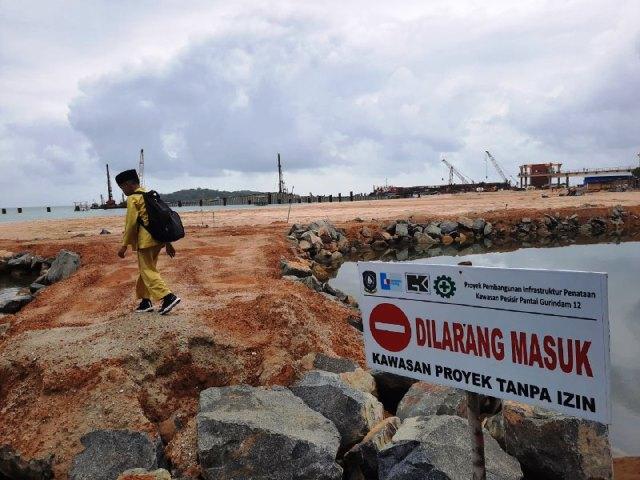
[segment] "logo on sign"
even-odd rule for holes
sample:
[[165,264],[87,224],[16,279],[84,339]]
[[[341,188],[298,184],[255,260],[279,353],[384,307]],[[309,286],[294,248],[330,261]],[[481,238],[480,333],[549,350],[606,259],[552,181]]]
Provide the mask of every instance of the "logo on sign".
[[450,276],[442,275],[437,277],[434,283],[434,289],[437,295],[441,296],[443,298],[449,298],[453,296],[456,291],[455,283]]
[[375,272],[371,271],[364,271],[362,274],[364,290],[369,293],[375,293],[377,290],[377,281]]
[[388,351],[393,352],[399,352],[405,349],[409,344],[411,337],[411,329],[409,320],[402,310],[397,306],[387,303],[382,303],[374,307],[370,315],[369,322],[369,326],[372,336],[379,346]]
[[412,274],[408,273],[405,274],[406,284],[406,289],[408,293],[415,293],[420,294],[424,293],[429,294],[429,276],[422,274]]
[[402,279],[400,276],[392,275],[386,273],[380,272],[380,289],[390,291],[401,290],[402,286]]

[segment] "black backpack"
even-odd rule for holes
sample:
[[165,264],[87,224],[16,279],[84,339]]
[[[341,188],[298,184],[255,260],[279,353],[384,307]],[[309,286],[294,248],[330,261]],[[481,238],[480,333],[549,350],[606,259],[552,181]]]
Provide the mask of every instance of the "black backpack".
[[159,194],[153,190],[146,192],[137,192],[143,196],[148,217],[148,225],[144,225],[142,219],[138,217],[138,223],[146,229],[157,242],[167,243],[177,241],[185,236],[184,228],[179,215],[174,211],[161,199]]

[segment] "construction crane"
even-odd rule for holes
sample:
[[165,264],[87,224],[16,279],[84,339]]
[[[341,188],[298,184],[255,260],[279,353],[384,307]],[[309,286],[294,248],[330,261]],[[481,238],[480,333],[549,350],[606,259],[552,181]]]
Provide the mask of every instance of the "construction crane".
[[278,152],[277,156],[278,164],[279,184],[278,188],[279,193],[287,193],[282,171],[280,154]]
[[138,173],[140,185],[143,186],[144,184],[143,180],[144,172],[144,158],[143,149],[141,149],[140,152],[139,164]]
[[485,151],[486,155],[485,163],[488,159],[490,161],[499,175],[502,179],[504,183],[509,184],[510,184],[510,182],[503,170],[495,159],[489,151]]
[[463,184],[471,184],[475,183],[472,180],[465,176],[451,164],[447,160],[443,158],[442,161],[449,169],[449,185],[453,185],[453,180],[454,174],[458,177]]
[[106,164],[107,183],[108,189],[108,199],[106,203],[104,204],[108,207],[112,207],[115,206],[115,201],[113,198],[113,194],[110,175],[109,166],[110,165]]

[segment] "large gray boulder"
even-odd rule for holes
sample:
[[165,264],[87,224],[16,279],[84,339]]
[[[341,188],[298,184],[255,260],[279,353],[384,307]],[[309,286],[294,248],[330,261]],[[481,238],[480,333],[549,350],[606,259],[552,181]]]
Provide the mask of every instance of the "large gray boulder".
[[76,253],[65,250],[61,250],[55,258],[45,277],[46,283],[51,284],[67,278],[73,274],[80,266],[80,256]]
[[[413,417],[404,421],[393,439],[393,443],[379,452],[379,480],[467,480],[471,478],[472,466],[469,428],[467,422],[458,416],[439,415],[430,417]],[[518,480],[522,478],[522,472],[518,461],[504,452],[492,437],[485,435],[485,454],[488,480]]]
[[447,235],[457,231],[458,229],[458,222],[450,221],[442,221],[439,226],[442,234],[443,234]]
[[327,419],[311,409],[300,399],[284,387],[274,387],[270,389],[240,385],[230,387],[210,388],[201,392],[199,413],[197,417],[197,437],[198,455],[203,477],[208,480],[274,480],[278,479],[323,480],[339,480],[342,476],[342,470],[335,461],[340,441],[340,436],[335,426]]
[[486,225],[486,221],[482,218],[477,218],[473,220],[473,225],[472,227],[475,233],[480,234],[484,233],[484,229]]
[[309,407],[323,415],[334,423],[341,435],[341,449],[346,450],[363,439],[370,429],[383,419],[384,410],[382,404],[372,395],[356,389],[346,384],[337,374],[318,370],[314,370],[307,373],[291,387],[291,391],[305,402]]
[[425,227],[424,232],[432,237],[438,238],[442,235],[442,231],[440,227],[435,223],[430,223]]
[[22,289],[18,288],[8,288],[6,289],[0,290],[0,313],[16,313],[26,304],[33,300],[33,297],[27,293],[22,293]]
[[346,480],[357,480],[378,479],[378,453],[385,447],[390,444],[399,427],[401,422],[398,417],[388,417],[378,424],[365,436],[363,440],[347,452],[344,457],[344,461],[346,476]]
[[309,354],[302,359],[303,364],[309,369],[321,370],[338,374],[348,372],[353,372],[358,368],[358,364],[354,361],[346,358],[329,356],[321,352],[315,352],[310,354]]
[[409,231],[408,224],[405,222],[397,222],[395,226],[395,235],[399,237],[406,237],[409,235]]
[[578,480],[597,479],[611,479],[613,475],[612,468],[612,459],[607,427],[599,423],[567,416],[535,407],[510,401],[504,401],[502,413],[487,420],[487,428],[498,440],[504,442],[505,450],[519,460],[525,473],[531,478],[543,478],[551,480],[572,479]]
[[439,415],[456,415],[466,418],[466,395],[464,391],[450,387],[435,385],[424,382],[418,382],[413,384],[401,401],[398,407],[396,414],[401,420],[412,417]]
[[132,468],[141,468],[153,470],[165,465],[163,454],[162,444],[159,438],[153,439],[146,433],[124,430],[96,430],[82,437],[81,442],[86,448],[74,458],[69,474],[70,480],[116,480],[121,473]]

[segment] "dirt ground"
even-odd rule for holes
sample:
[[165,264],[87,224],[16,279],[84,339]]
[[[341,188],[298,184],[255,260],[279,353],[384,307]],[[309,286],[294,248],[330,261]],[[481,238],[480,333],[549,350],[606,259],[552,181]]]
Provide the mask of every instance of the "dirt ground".
[[[183,298],[183,303],[169,316],[131,314],[138,265],[131,252],[123,261],[116,256],[122,230],[121,217],[105,217],[82,220],[46,220],[0,225],[0,252],[29,250],[47,257],[65,248],[82,254],[82,268],[70,278],[46,289],[18,314],[0,319],[11,324],[0,340],[0,444],[10,444],[27,459],[44,457],[53,452],[56,478],[65,479],[72,457],[81,450],[80,436],[95,429],[137,429],[155,434],[161,430],[173,465],[188,473],[197,474],[194,415],[199,391],[207,387],[239,383],[258,385],[290,383],[300,371],[303,356],[316,351],[364,361],[360,334],[346,322],[354,311],[300,285],[280,278],[279,258],[294,255],[287,238],[286,207],[261,207],[217,212],[214,219],[196,212],[183,214],[188,236],[176,244],[178,256],[172,260],[162,253],[159,266],[170,286]],[[303,205],[293,205],[290,223],[327,218],[346,228],[353,219],[438,218],[463,214],[507,217],[571,207],[582,210],[614,205],[640,206],[640,192],[595,194],[578,197],[541,197],[540,192],[504,192],[496,193],[445,195],[418,199]],[[112,231],[112,235],[98,235],[102,227]]]

